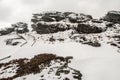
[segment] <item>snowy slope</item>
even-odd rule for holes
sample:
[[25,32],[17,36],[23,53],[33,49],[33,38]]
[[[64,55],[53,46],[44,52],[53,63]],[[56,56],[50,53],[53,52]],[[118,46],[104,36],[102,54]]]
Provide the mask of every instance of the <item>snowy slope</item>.
[[[120,80],[120,34],[119,36],[120,30],[120,24],[116,23],[115,23],[110,27],[105,26],[111,22],[104,21],[100,23],[95,23],[90,20],[91,21],[84,22],[84,24],[88,24],[92,26],[96,26],[102,28],[107,28],[106,31],[99,33],[93,33],[89,34],[81,33],[81,34],[76,32],[75,29],[71,29],[63,31],[59,31],[54,33],[44,34],[37,34],[34,30],[34,32],[31,31],[24,34],[19,34],[19,35],[14,32],[6,35],[0,36],[0,80],[81,80],[81,76],[83,80]],[[67,61],[63,61],[61,60],[57,62],[57,61],[53,59],[49,62],[50,66],[46,66],[40,63],[40,64],[35,63],[37,64],[32,65],[31,66],[32,62],[29,62],[36,56],[34,55],[46,54],[57,54],[55,55],[64,57],[62,59],[68,56],[73,56],[73,60],[72,58],[68,64]],[[44,66],[44,67],[41,72],[37,72],[35,75],[34,72],[28,74],[20,75],[14,78],[10,79],[8,78],[12,77],[17,74],[17,70],[21,67],[18,61],[22,59],[26,59],[22,61],[25,66],[28,62],[30,64],[26,67],[37,65],[38,66],[39,65],[39,67]],[[46,23],[51,24],[64,23],[62,24],[66,26],[64,20],[62,20],[58,22],[44,22]],[[73,27],[73,26],[77,27],[76,23],[70,23],[67,19],[67,24],[72,25],[69,27]],[[59,72],[60,68],[62,72],[61,71],[60,75],[56,75],[55,73]],[[66,70],[70,72],[68,73],[62,73]],[[17,62],[15,62],[11,60],[15,60]],[[67,62],[67,66],[63,66],[66,64]],[[72,17],[74,18],[72,19],[76,18],[78,17]],[[77,78],[75,78],[76,76],[77,74]]]
[[[80,71],[81,71],[82,75],[82,80],[115,80],[119,80],[120,78],[119,76],[120,72],[119,68],[120,66],[120,55],[117,48],[108,44],[103,43],[101,47],[94,47],[87,45],[82,44],[77,42],[71,41],[70,40],[66,42],[57,42],[57,41],[53,43],[49,42],[50,41],[45,41],[39,40],[32,46],[30,45],[34,42],[33,41],[32,39],[28,39],[28,43],[25,45],[21,47],[19,46],[21,45],[15,46],[10,46],[7,49],[5,45],[1,46],[1,53],[4,53],[1,56],[1,58],[11,55],[12,56],[8,59],[7,59],[0,61],[1,63],[10,61],[10,60],[22,58],[31,58],[35,55],[43,53],[52,53],[56,54],[60,56],[72,56],[75,58],[71,61],[73,62],[69,64],[71,67]],[[17,80],[21,80],[25,78],[27,79],[25,80],[32,80],[30,79],[35,78],[37,80],[40,78],[36,76],[42,75],[40,74],[42,73],[34,75],[32,74],[31,74],[27,76],[24,76],[20,78],[15,79]],[[58,79],[53,79],[55,80],[57,80]],[[52,79],[48,79],[51,80],[53,80]],[[10,75],[12,75],[11,73]],[[73,80],[72,78],[71,80]]]

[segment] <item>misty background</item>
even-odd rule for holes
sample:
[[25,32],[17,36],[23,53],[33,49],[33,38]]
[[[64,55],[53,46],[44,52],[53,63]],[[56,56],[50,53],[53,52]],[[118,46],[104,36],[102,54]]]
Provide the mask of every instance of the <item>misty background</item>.
[[28,23],[30,23],[30,19],[31,19],[33,13],[39,13],[45,11],[59,11],[64,12],[69,11],[81,13],[89,14],[93,16],[95,18],[99,18],[105,15],[108,11],[115,10],[119,11],[120,9],[120,0],[0,0],[0,28],[9,26],[10,24],[20,21]]

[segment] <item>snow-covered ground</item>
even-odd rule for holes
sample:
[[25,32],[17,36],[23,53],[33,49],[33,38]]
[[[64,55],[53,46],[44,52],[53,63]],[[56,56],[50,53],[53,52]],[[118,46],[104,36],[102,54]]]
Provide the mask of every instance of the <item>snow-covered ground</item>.
[[[41,39],[37,40],[37,41],[32,47],[31,45],[33,42],[32,38],[30,38],[26,37],[26,38],[28,41],[29,42],[25,45],[21,47],[19,46],[21,45],[16,46],[12,46],[8,45],[6,47],[6,43],[5,45],[4,40],[11,36],[9,35],[5,35],[7,36],[1,36],[0,39],[0,59],[5,58],[3,57],[11,56],[10,58],[6,59],[0,61],[0,63],[7,62],[14,59],[25,58],[31,58],[35,55],[43,53],[52,53],[61,56],[73,56],[74,58],[69,66],[80,71],[81,72],[83,76],[82,75],[82,80],[120,80],[120,54],[118,51],[119,49],[115,47],[109,45],[109,44],[104,43],[103,42],[101,47],[94,47],[87,45],[82,44],[77,42],[72,41],[60,42],[54,42],[54,44],[49,42],[42,41]],[[30,80],[35,77],[39,76],[39,74],[35,75],[32,74],[25,77],[28,77],[27,80]],[[25,76],[22,77],[17,79],[18,80],[20,80],[24,78]],[[53,80],[51,79],[46,79],[49,80]],[[23,42],[25,41],[20,41]],[[40,78],[36,79],[37,80]],[[11,73],[10,75],[12,75]],[[0,76],[2,76],[1,74]],[[32,76],[34,77],[31,77]]]

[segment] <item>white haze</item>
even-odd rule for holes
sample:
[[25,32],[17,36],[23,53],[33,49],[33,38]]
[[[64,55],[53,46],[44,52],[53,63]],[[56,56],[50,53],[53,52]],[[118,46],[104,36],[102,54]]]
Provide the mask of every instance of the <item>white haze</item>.
[[2,27],[6,27],[13,23],[20,21],[26,22],[29,23],[33,13],[40,13],[42,11],[64,11],[62,12],[68,11],[72,11],[76,12],[89,14],[93,16],[94,18],[98,18],[103,16],[108,12],[106,11],[115,10],[120,10],[120,0],[0,0],[0,28]]

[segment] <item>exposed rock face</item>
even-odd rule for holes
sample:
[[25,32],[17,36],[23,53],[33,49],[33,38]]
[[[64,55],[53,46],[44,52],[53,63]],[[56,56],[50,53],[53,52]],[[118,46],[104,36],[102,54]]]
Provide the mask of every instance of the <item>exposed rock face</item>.
[[6,35],[12,33],[14,30],[14,28],[4,28],[6,29],[1,29],[0,31],[0,35]]
[[104,20],[111,22],[120,23],[120,11],[109,11],[105,17],[104,16]]
[[25,33],[29,31],[28,28],[28,27],[27,23],[22,22],[18,22],[14,24],[12,24],[12,26],[15,30],[17,33],[22,33],[20,34]]
[[45,12],[47,13],[33,14],[33,18],[30,20],[35,23],[41,21],[48,22],[52,22],[56,21],[56,22],[64,20],[64,22],[71,21],[69,22],[77,23],[86,21],[92,19],[92,16],[90,15],[86,15],[81,13],[67,12],[61,13],[63,12]]
[[61,12],[44,12],[46,13],[34,14],[33,13],[33,18],[30,20],[35,23],[40,21],[49,22],[60,21],[66,18],[65,17]]
[[92,16],[83,14],[81,14],[72,13],[67,16],[70,22],[73,23],[79,23],[88,21],[92,19]]
[[43,23],[39,22],[39,23],[36,24],[38,25],[32,25],[33,28],[37,33],[42,34],[55,33],[55,32],[64,31],[70,29],[69,26],[65,25],[67,24],[61,23]]
[[[102,32],[104,32],[109,36],[106,38],[110,38],[112,36],[107,33],[115,33],[115,35],[119,33],[120,28],[120,24],[118,24],[120,13],[120,12],[116,11],[111,11],[103,18],[105,19],[93,19],[92,16],[88,15],[71,12],[63,12],[65,13],[59,12],[47,12],[38,14],[34,14],[32,19],[30,20],[34,23],[31,25],[33,30],[39,34],[46,34],[46,35],[38,35],[40,36],[42,40],[53,42],[57,41],[61,41],[62,42],[68,40],[66,39],[71,39],[77,41],[77,42],[81,42],[83,44],[88,44],[96,47],[100,46],[99,38],[101,40],[103,39],[100,34],[102,34]],[[10,33],[13,32],[22,33],[26,33],[28,31],[27,27],[28,27],[26,23],[20,22],[17,23],[12,25],[14,27],[10,28],[6,28],[5,30],[1,30],[0,33],[1,35],[5,35]],[[10,45],[15,46],[19,44],[24,44],[20,46],[22,46],[27,43],[27,38],[21,34],[19,35],[17,34],[18,37],[14,39],[15,38],[5,39],[6,45]],[[32,36],[33,40],[33,45],[36,42],[37,38],[35,38],[37,36],[33,36],[33,35]],[[22,42],[21,39],[25,41],[25,43]],[[51,33],[52,33],[52,35],[48,35]],[[76,34],[80,36],[75,36]],[[32,35],[30,35],[27,35],[28,37]],[[35,34],[33,33],[32,32],[30,34]],[[83,36],[81,37],[81,35],[85,35]],[[91,38],[90,36],[91,34]],[[39,37],[38,38],[39,39],[40,39]],[[111,21],[113,22],[110,22]],[[46,36],[47,34],[47,37]],[[94,40],[96,41],[93,41]]]
[[76,24],[88,21],[92,19],[92,16],[88,15],[75,13],[71,12],[63,12],[65,13],[59,12],[45,12],[47,13],[35,14],[34,14],[32,19],[30,20],[33,22],[32,26],[33,30],[40,34],[55,33],[55,32],[64,31],[70,29],[74,29],[72,28],[76,26],[72,24]]
[[91,34],[89,33],[100,33],[104,31],[104,29],[100,27],[93,25],[86,24],[82,23],[83,24],[78,24],[78,28],[77,26],[76,31],[79,33]]
[[28,28],[28,27],[27,23],[21,22],[17,22],[17,23],[10,25],[12,26],[4,29],[1,29],[0,31],[0,35],[5,35],[9,34],[13,32],[19,33],[23,34],[21,33],[25,33],[29,31]]

